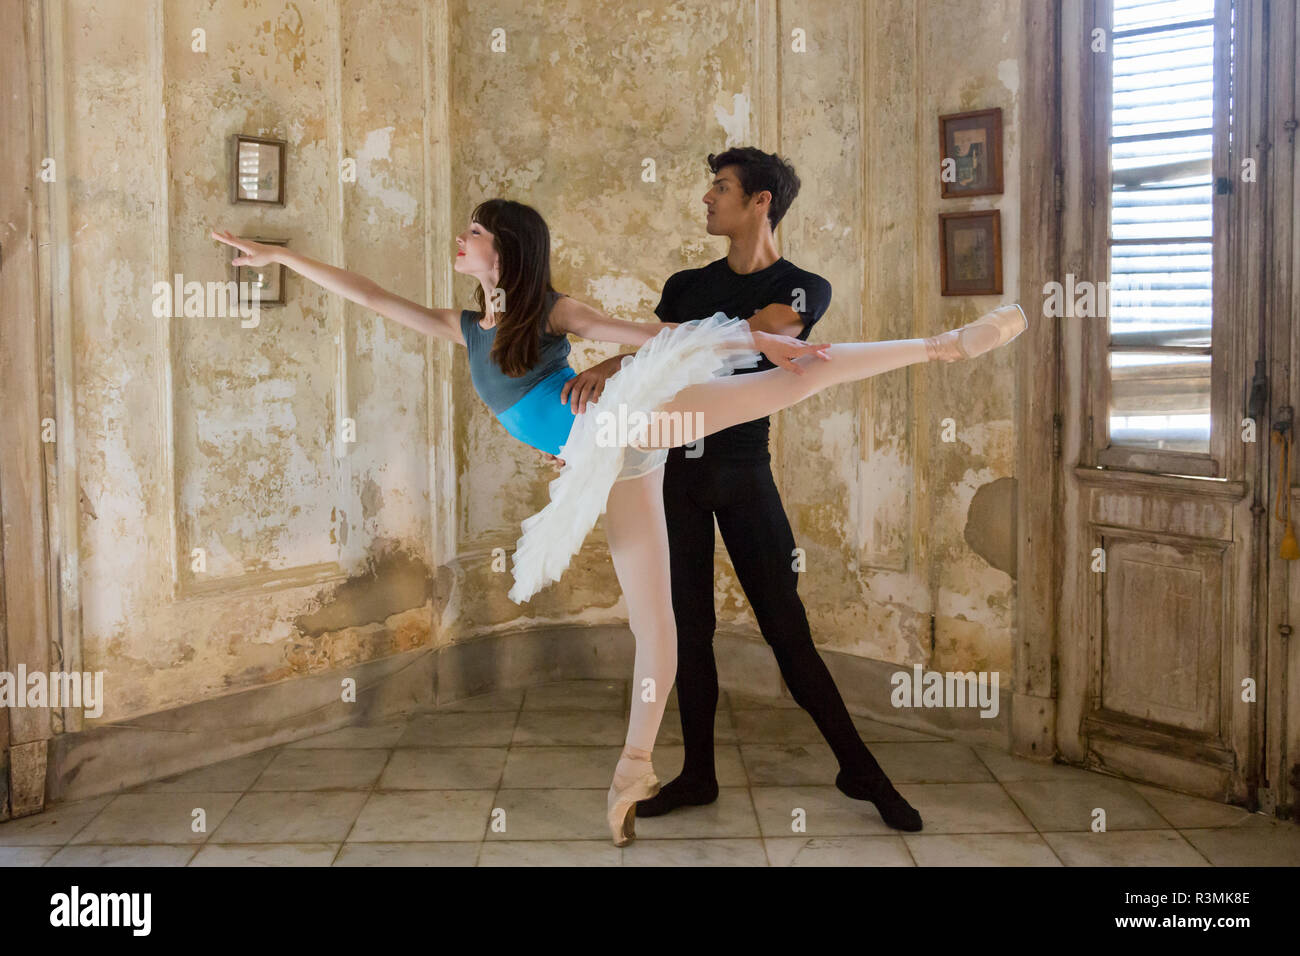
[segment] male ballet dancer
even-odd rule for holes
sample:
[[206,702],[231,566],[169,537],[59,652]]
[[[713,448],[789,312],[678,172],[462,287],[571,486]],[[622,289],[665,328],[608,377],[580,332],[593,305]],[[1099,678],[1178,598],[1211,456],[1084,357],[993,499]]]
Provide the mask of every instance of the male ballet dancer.
[[[672,598],[678,636],[677,692],[684,740],[684,769],[652,798],[638,802],[636,812],[641,817],[658,816],[682,806],[709,804],[717,799],[713,730],[719,689],[713,647],[714,626],[714,516],[739,581],[794,700],[810,714],[840,763],[835,785],[848,796],[873,802],[889,827],[912,832],[923,828],[919,813],[896,791],[860,737],[827,669],[814,647],[804,606],[797,593],[798,573],[792,568],[795,541],[770,469],[768,417],[727,428],[707,437],[700,447],[672,447],[665,465],[663,494],[670,550]],[[805,338],[830,304],[831,286],[824,278],[796,266],[778,254],[773,232],[799,191],[800,182],[789,162],[751,146],[707,156],[714,179],[705,197],[707,232],[729,238],[728,255],[703,267],[676,272],[667,280],[656,313],[662,322],[686,322],[718,313],[747,319],[752,329]],[[600,396],[605,379],[618,370],[622,356],[615,356],[570,380],[561,396],[579,411]],[[731,372],[742,374],[776,367],[764,357],[756,367]]]

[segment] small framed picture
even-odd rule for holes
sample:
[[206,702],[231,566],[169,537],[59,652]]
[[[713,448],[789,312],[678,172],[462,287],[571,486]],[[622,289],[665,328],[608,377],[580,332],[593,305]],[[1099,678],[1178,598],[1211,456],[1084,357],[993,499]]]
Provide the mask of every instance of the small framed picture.
[[1002,266],[1000,242],[1000,210],[993,210],[940,214],[941,294],[945,296],[968,295],[993,295],[1002,293]]
[[1002,144],[1002,109],[984,110],[939,116],[941,157],[941,194],[943,198],[950,198],[1003,193]]
[[[266,266],[232,265],[232,276],[238,285],[240,305],[251,305],[253,289],[259,290],[258,305],[263,306],[285,305],[285,266],[281,263],[272,263]],[[239,238],[259,243],[283,246],[287,245],[288,240],[253,236],[240,236]],[[241,251],[232,247],[230,251],[232,259],[242,255]]]
[[266,139],[236,133],[231,136],[231,190],[232,202],[285,206],[284,185],[287,143],[281,140]]

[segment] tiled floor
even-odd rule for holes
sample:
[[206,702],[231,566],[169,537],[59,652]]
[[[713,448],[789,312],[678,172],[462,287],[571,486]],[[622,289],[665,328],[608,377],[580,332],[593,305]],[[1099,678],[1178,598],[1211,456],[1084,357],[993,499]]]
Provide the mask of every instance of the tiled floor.
[[[0,865],[708,865],[1300,865],[1300,827],[1227,806],[1067,767],[1042,765],[855,716],[860,732],[896,785],[924,817],[924,831],[906,835],[884,826],[873,805],[847,798],[833,786],[836,763],[809,716],[791,703],[722,695],[717,722],[718,802],[636,822],[637,840],[623,850],[612,846],[604,821],[605,796],[623,739],[628,702],[626,682],[574,681],[494,694],[379,724],[347,728],[143,785],[126,792],[57,806],[37,815],[0,824]],[[654,754],[656,772],[666,783],[681,767],[680,724],[673,695]],[[1091,833],[1093,809],[1106,810],[1107,832]]]

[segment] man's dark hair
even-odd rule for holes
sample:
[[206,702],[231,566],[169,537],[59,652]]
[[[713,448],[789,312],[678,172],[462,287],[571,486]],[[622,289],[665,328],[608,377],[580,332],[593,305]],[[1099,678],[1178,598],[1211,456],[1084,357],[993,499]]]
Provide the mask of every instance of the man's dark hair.
[[777,155],[764,152],[753,147],[739,147],[726,150],[720,154],[709,154],[707,161],[711,172],[715,174],[723,167],[733,165],[737,167],[737,176],[747,197],[764,190],[771,192],[771,200],[768,217],[772,230],[776,228],[797,195],[800,187],[800,181],[791,164]]

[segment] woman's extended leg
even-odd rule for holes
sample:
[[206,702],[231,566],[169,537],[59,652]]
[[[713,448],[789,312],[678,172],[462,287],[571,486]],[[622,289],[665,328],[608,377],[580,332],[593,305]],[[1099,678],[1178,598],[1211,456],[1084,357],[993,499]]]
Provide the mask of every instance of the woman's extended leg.
[[928,361],[924,340],[918,338],[882,342],[834,344],[824,351],[830,361],[809,354],[793,360],[805,371],[801,376],[785,368],[728,376],[684,388],[672,399],[658,407],[657,429],[653,422],[645,442],[635,442],[639,447],[666,448],[689,443],[737,424],[770,415],[793,405],[833,385],[863,379],[888,371]]
[[629,624],[636,641],[630,713],[625,748],[615,772],[614,784],[617,788],[644,771],[654,745],[677,668],[677,632],[672,606],[668,540],[663,502],[663,465],[642,476],[613,483],[607,499],[606,528],[613,564],[628,607]]
[[656,409],[645,439],[633,442],[640,448],[667,448],[690,443],[734,425],[770,415],[836,384],[863,379],[902,367],[938,359],[950,361],[963,356],[957,345],[959,335],[965,335],[966,347],[980,353],[1014,337],[1002,338],[1013,329],[1017,335],[1025,321],[1018,308],[990,324],[990,315],[1009,311],[1001,308],[969,325],[930,338],[833,344],[822,353],[830,360],[807,354],[792,361],[803,369],[802,376],[784,368],[724,377],[682,389],[673,398]]

